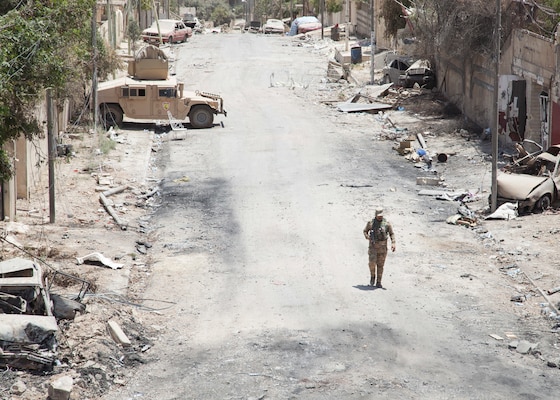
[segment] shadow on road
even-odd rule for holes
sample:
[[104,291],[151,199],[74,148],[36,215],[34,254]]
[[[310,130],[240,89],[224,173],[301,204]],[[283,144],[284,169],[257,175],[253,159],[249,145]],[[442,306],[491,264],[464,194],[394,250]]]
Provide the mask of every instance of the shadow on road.
[[388,290],[384,287],[382,288],[374,287],[376,286],[364,285],[355,285],[354,288],[361,290],[367,291],[371,291],[379,289],[384,290]]
[[376,287],[368,285],[355,285],[354,288],[361,290],[368,291],[372,291],[377,289]]

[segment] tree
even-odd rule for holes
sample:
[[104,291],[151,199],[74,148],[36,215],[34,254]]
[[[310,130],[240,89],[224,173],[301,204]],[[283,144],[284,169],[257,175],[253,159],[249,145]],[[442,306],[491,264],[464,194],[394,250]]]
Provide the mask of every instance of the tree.
[[220,8],[220,11],[216,12],[215,16],[221,19],[225,13],[224,14],[224,10],[231,10],[229,4],[224,0],[184,0],[184,5],[188,7],[196,7],[197,13],[197,18],[205,20],[212,21],[216,24],[219,25],[224,22],[217,23],[215,19],[212,16],[217,8]]
[[410,7],[410,0],[404,0],[398,2],[394,0],[383,0],[381,11],[379,17],[383,18],[385,26],[385,38],[396,37],[398,30],[403,29],[406,24],[406,20],[404,14],[403,7]]
[[[52,88],[57,98],[61,99],[69,95],[75,85],[84,85],[85,78],[91,76],[91,14],[95,0],[30,0],[25,2],[20,0],[8,10],[4,1],[1,10],[5,12],[0,17],[0,93],[0,179],[7,180],[12,176],[13,170],[6,154],[3,149],[3,144],[22,135],[30,139],[42,132],[42,127],[33,112],[35,106],[43,98],[45,88]],[[104,66],[100,73],[100,77],[116,65],[110,51],[105,48],[102,41],[98,41],[101,55],[99,64]]]
[[224,24],[229,24],[233,18],[233,14],[231,9],[229,5],[223,4],[218,4],[212,12],[210,16],[210,20],[213,21],[214,25],[217,26]]
[[463,59],[468,59],[476,54],[488,54],[493,52],[493,35],[495,16],[495,2],[486,0],[453,1],[439,0],[417,0],[412,2],[412,14],[409,18],[413,26],[416,39],[416,54],[425,58],[434,60],[438,55],[443,53],[451,57],[459,57]]

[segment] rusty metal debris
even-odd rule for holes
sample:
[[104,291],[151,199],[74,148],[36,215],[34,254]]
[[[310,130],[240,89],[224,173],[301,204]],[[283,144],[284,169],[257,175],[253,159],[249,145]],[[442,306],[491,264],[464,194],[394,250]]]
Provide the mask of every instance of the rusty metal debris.
[[520,214],[532,212],[542,212],[549,208],[558,198],[558,188],[560,185],[560,145],[549,146],[547,150],[535,156],[528,157],[520,153],[523,156],[520,158],[528,161],[525,163],[513,163],[509,168],[505,168],[497,178],[497,192],[498,206],[507,203],[518,203],[518,210]]
[[57,322],[53,312],[53,307],[40,266],[32,261],[20,258],[0,262],[0,365],[5,366],[35,370],[49,369],[53,366],[56,355],[56,340],[55,335],[58,330]]

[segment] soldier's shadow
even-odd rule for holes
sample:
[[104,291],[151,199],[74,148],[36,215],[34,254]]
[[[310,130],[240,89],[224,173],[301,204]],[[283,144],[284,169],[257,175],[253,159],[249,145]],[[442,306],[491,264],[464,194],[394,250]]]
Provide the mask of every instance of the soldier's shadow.
[[354,285],[353,287],[359,290],[370,291],[372,291],[378,289],[377,287],[368,285]]

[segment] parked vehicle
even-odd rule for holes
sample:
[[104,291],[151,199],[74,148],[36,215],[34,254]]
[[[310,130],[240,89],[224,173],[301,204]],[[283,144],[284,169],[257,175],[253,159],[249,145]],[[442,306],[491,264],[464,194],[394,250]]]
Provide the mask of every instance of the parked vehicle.
[[429,60],[417,60],[406,70],[404,74],[400,76],[399,81],[400,85],[406,88],[412,88],[417,83],[421,88],[430,89],[434,88],[436,85],[436,77],[434,72],[431,68]]
[[197,91],[185,91],[183,83],[177,81],[174,77],[164,80],[142,80],[127,77],[100,83],[98,89],[98,107],[102,121],[106,127],[121,126],[124,117],[147,120],[168,120],[168,110],[176,120],[184,120],[188,118],[193,128],[207,128],[213,125],[214,115],[227,113],[223,107],[223,100],[220,95]]
[[142,41],[152,44],[160,44],[160,37],[163,44],[168,43],[186,42],[192,35],[192,29],[186,26],[182,20],[163,19],[158,21],[154,21],[151,27],[146,29],[142,33]]
[[191,28],[193,33],[198,33],[202,31],[202,25],[199,20],[194,14],[186,13],[183,17],[183,23],[189,28]]
[[497,200],[498,206],[507,202],[518,203],[518,212],[521,214],[531,212],[540,212],[545,210],[550,207],[552,203],[558,200],[560,180],[560,145],[554,145],[530,160],[526,165],[523,173],[513,173],[501,172],[497,177]]
[[284,34],[285,32],[285,26],[282,20],[274,19],[268,19],[263,27],[263,32],[266,34]]
[[405,55],[388,54],[385,59],[385,66],[383,69],[383,77],[381,81],[382,84],[392,83],[399,84],[400,76],[406,74],[406,71],[415,61],[413,57]]
[[293,36],[297,34],[301,34],[320,29],[322,28],[321,22],[314,16],[305,16],[297,18],[293,21],[289,32],[289,36]]
[[246,30],[251,33],[258,33],[262,31],[261,22],[259,21],[250,21],[248,25],[246,26]]

